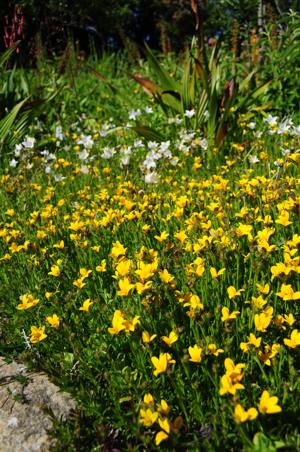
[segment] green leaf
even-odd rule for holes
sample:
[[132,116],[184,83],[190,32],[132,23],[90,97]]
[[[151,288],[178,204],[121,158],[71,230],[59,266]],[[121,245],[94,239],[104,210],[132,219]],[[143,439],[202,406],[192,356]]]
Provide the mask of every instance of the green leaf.
[[156,141],[160,142],[164,139],[163,135],[158,132],[154,129],[152,128],[141,124],[136,126],[130,127],[133,130],[139,135],[142,136],[148,140],[152,141]]
[[10,57],[19,45],[20,41],[18,41],[16,42],[4,52],[2,54],[0,57],[0,68],[4,65],[6,61],[8,61]]
[[12,127],[15,120],[20,111],[27,101],[29,97],[27,97],[16,105],[14,107],[0,122],[0,142],[3,144]]
[[157,77],[161,86],[162,90],[168,90],[180,92],[180,85],[163,69],[158,61],[146,43],[145,44],[145,50],[144,50],[149,63],[154,73]]

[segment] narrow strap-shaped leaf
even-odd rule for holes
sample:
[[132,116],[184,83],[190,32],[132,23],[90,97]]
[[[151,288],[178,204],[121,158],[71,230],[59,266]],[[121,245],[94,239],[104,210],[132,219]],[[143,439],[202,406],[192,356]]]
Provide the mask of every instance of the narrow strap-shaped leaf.
[[152,128],[144,125],[143,124],[139,124],[139,125],[131,127],[130,128],[136,132],[139,135],[151,141],[156,141],[160,142],[163,141],[163,135],[159,133],[159,132]]
[[147,45],[145,42],[145,50],[144,50],[149,63],[158,79],[162,89],[164,90],[168,90],[177,91],[180,93],[180,88],[178,83],[163,69],[151,50]]
[[27,101],[29,97],[27,97],[16,105],[14,107],[0,122],[0,141],[2,144],[5,140],[9,132],[12,127],[15,120],[21,109]]

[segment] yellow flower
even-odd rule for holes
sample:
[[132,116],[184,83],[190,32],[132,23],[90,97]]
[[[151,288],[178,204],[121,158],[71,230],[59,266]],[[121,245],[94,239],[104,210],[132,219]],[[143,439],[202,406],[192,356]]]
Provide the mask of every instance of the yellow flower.
[[266,332],[266,331],[272,320],[273,308],[268,308],[270,309],[254,316],[254,321],[256,329],[261,332]]
[[142,334],[142,339],[143,343],[147,344],[148,343],[149,343],[154,340],[157,336],[156,334],[150,335],[151,334],[147,331],[143,331]]
[[136,290],[139,295],[146,291],[146,290],[150,289],[152,285],[152,281],[150,280],[145,283],[139,282],[138,281],[135,285]]
[[44,331],[45,331],[45,326],[37,327],[33,326],[32,325],[31,330],[30,342],[34,344],[39,342],[46,338],[47,336]]
[[200,310],[204,309],[204,305],[201,302],[199,296],[195,294],[189,293],[187,297],[188,302],[184,303],[184,307],[188,306],[189,307],[194,311],[196,310]]
[[174,276],[173,276],[169,273],[167,269],[162,270],[164,271],[159,272],[159,274],[161,281],[169,285],[174,288],[176,286],[176,282]]
[[89,309],[92,304],[93,304],[95,303],[90,300],[91,299],[86,299],[83,303],[83,304],[79,309],[79,310],[87,312],[89,312]]
[[59,277],[61,273],[61,271],[59,267],[57,266],[59,265],[52,265],[51,267],[51,271],[47,273],[49,274],[47,275],[53,275],[51,276]]
[[168,438],[168,434],[163,431],[161,431],[157,433],[155,437],[155,443],[157,447],[160,443]]
[[154,373],[153,371],[154,376],[158,376],[161,372],[162,373],[166,372],[168,365],[168,364],[175,363],[175,360],[173,360],[170,354],[166,353],[160,353],[159,357],[154,357],[156,356],[151,357],[151,359],[152,363],[155,368]]
[[120,310],[116,310],[113,316],[112,323],[112,327],[107,329],[110,334],[116,335],[120,333],[121,331],[125,329],[125,325],[124,324],[125,320],[121,311]]
[[262,309],[266,304],[267,302],[260,294],[259,297],[256,297],[252,296],[251,303],[258,309]]
[[149,427],[153,425],[157,420],[158,418],[158,414],[157,412],[153,412],[150,408],[145,409],[147,410],[141,409],[140,412],[140,423],[142,423],[145,427]]
[[112,247],[110,255],[114,260],[118,258],[120,256],[125,255],[127,248],[123,248],[125,247],[118,241],[117,240],[114,244],[113,242],[113,247]]
[[268,366],[271,366],[271,359],[275,357],[278,353],[280,349],[280,344],[276,343],[270,347],[270,345],[266,345],[264,348],[264,351],[259,351],[258,354],[259,360]]
[[82,278],[78,278],[80,279],[75,280],[73,283],[74,286],[80,289],[82,289],[86,284],[84,283]]
[[226,321],[234,319],[240,314],[240,311],[234,311],[231,313],[230,313],[228,308],[227,307],[223,307],[222,310],[222,314],[221,321],[225,322]]
[[52,316],[48,316],[47,315],[46,320],[51,326],[51,327],[56,328],[58,328],[60,323],[60,318],[55,314],[51,317]]
[[294,329],[291,334],[290,339],[286,338],[284,340],[285,345],[291,348],[295,348],[300,345],[300,332],[296,329]]
[[143,401],[146,405],[150,405],[154,404],[154,400],[153,396],[149,393],[148,393],[144,395]]
[[64,241],[62,240],[59,242],[54,244],[53,247],[54,248],[60,249],[64,249]]
[[182,244],[186,241],[187,237],[186,233],[184,232],[186,231],[181,230],[174,234],[174,237],[179,240]]
[[119,289],[121,289],[117,291],[117,295],[122,296],[128,296],[130,291],[135,287],[135,285],[130,283],[130,282],[129,278],[126,277],[118,281]]
[[160,243],[164,241],[168,238],[169,234],[165,231],[163,231],[160,236],[156,235],[154,237],[156,240],[160,242]]
[[124,324],[126,332],[134,332],[135,330],[135,328],[139,323],[140,325],[139,316],[135,316],[132,320],[124,320]]
[[278,291],[276,295],[277,295],[285,301],[292,300],[296,300],[300,299],[300,291],[295,292],[290,284],[287,285],[283,283],[281,286],[281,289],[279,293]]
[[249,352],[249,346],[253,346],[255,348],[259,348],[261,343],[261,338],[256,338],[254,334],[252,333],[251,332],[249,338],[248,336],[248,341],[247,343],[243,342],[240,343],[240,347],[242,351],[246,353]]
[[58,293],[57,291],[53,292],[47,291],[45,292],[45,296],[47,300],[49,299],[57,293]]
[[167,402],[163,399],[162,399],[160,403],[160,404],[157,405],[157,409],[159,413],[165,416],[167,416],[169,413],[171,408],[170,407]]
[[25,294],[21,296],[20,295],[21,304],[17,305],[17,309],[20,310],[25,310],[30,308],[38,304],[39,303],[39,299],[35,299],[33,295],[31,294]]
[[101,265],[96,266],[96,271],[99,272],[105,272],[106,270],[106,260],[104,259],[101,261]]
[[203,349],[196,344],[192,347],[191,345],[188,349],[189,355],[190,355],[190,359],[189,359],[191,362],[200,363],[202,359],[202,357]]
[[268,242],[271,235],[273,235],[275,231],[275,228],[264,228],[263,230],[259,231],[258,232],[256,238],[259,245],[265,242]]
[[170,424],[167,418],[160,418],[158,421],[161,428],[163,430],[167,433],[170,433]]
[[227,292],[230,299],[232,299],[240,295],[244,290],[245,289],[242,289],[236,290],[234,286],[231,286],[227,288]]
[[139,276],[140,281],[144,283],[145,281],[150,279],[153,276],[157,269],[157,262],[145,263],[143,261],[139,261],[137,265],[137,270],[135,270],[135,274]]
[[129,259],[122,259],[118,264],[116,267],[116,271],[115,276],[117,278],[121,276],[122,277],[124,277],[128,275],[130,271],[131,264],[131,260]]
[[36,236],[38,240],[41,240],[47,236],[47,234],[43,231],[42,230],[38,230]]
[[222,349],[218,349],[216,345],[212,343],[208,345],[208,349],[209,353],[215,356],[217,356],[221,353],[224,353],[224,350]]
[[271,414],[278,413],[282,411],[282,409],[278,404],[277,406],[278,398],[279,397],[271,396],[270,396],[269,392],[265,390],[263,392],[259,402],[259,411],[263,414]]
[[225,268],[223,268],[218,271],[213,267],[211,267],[210,270],[211,277],[214,279],[216,279],[223,274],[224,274],[225,270]]
[[231,378],[226,374],[221,377],[221,387],[219,393],[221,396],[226,394],[228,393],[232,395],[235,395],[237,390],[244,389],[244,385],[240,384],[242,383],[237,383],[233,382]]
[[290,326],[292,326],[296,321],[295,317],[291,313],[289,314],[284,314],[284,319],[285,323],[286,323]]
[[289,212],[285,210],[282,210],[280,213],[278,218],[275,222],[283,226],[287,226],[293,223],[290,221],[289,220]]
[[253,229],[252,225],[248,225],[240,223],[236,230],[236,233],[238,237],[247,236],[250,241],[254,240],[252,235],[251,232]]
[[224,365],[226,370],[226,374],[233,382],[240,381],[243,377],[242,369],[246,366],[244,363],[235,364],[232,359],[228,358],[226,358],[224,362]]
[[239,404],[238,403],[235,407],[234,412],[234,417],[237,423],[242,423],[247,421],[256,419],[258,415],[258,411],[254,408],[252,407],[247,410],[246,410]]
[[285,263],[280,262],[273,266],[271,266],[271,271],[272,275],[271,280],[272,280],[276,277],[283,275],[288,275],[290,271],[289,267],[284,264]]
[[149,231],[151,228],[151,226],[147,224],[146,224],[142,226],[142,231],[145,233],[149,232]]
[[170,336],[163,336],[162,339],[168,346],[170,346],[178,340],[178,335],[173,331],[171,331],[169,335]]
[[88,270],[85,268],[80,268],[79,272],[81,277],[81,279],[82,281],[86,279],[87,277],[88,279],[89,274],[92,273],[92,270]]

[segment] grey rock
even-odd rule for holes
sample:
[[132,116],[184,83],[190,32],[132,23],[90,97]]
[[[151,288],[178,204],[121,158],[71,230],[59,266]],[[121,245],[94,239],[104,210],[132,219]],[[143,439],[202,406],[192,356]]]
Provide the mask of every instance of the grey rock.
[[58,387],[52,383],[44,373],[30,372],[26,367],[14,361],[8,365],[0,356],[0,452],[47,452],[57,445],[55,440],[49,434],[53,425],[49,412],[58,420],[63,421],[67,420],[74,412],[76,408],[76,404],[69,394],[60,391]]

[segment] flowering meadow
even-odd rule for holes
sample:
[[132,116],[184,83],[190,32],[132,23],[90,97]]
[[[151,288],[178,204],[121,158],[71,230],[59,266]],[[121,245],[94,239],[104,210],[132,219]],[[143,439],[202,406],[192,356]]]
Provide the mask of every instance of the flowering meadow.
[[[295,451],[300,449],[299,371],[300,327],[299,135],[300,127],[294,119],[266,112],[239,116],[234,136],[228,134],[225,151],[214,147],[208,160],[208,142],[202,131],[188,127],[196,112],[193,108],[164,119],[159,106],[150,100],[130,81],[131,104],[105,110],[100,105],[71,121],[56,121],[52,125],[35,122],[15,144],[5,158],[0,171],[0,305],[0,350],[5,357],[26,361],[34,369],[44,370],[56,384],[73,395],[79,407],[72,420],[56,425],[55,434],[60,440],[60,450],[196,450]],[[136,135],[140,122],[155,126],[161,140]]]

